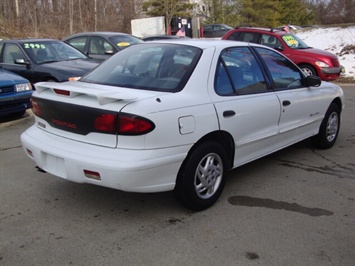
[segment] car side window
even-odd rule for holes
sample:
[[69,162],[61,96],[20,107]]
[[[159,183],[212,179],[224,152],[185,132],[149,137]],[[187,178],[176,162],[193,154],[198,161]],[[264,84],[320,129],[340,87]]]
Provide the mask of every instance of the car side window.
[[258,33],[246,32],[245,31],[243,41],[245,42],[258,43],[258,39],[259,35]]
[[83,36],[85,37],[79,37],[71,39],[67,42],[67,43],[84,53],[86,40],[87,40],[87,37]]
[[257,51],[263,59],[272,77],[273,83],[276,90],[292,89],[302,87],[302,83],[301,82],[303,77],[300,70],[289,60],[275,51],[259,47],[255,47]]
[[259,33],[249,32],[236,32],[232,34],[228,37],[228,40],[232,40],[245,42],[258,43],[258,41]]
[[206,31],[209,31],[213,30],[213,26],[211,25],[208,25],[204,26],[204,30]]
[[221,53],[217,67],[215,77],[215,82],[214,84],[216,93],[222,96],[240,95],[266,92],[267,88],[263,74],[253,55],[248,47],[238,47],[234,48],[230,48],[226,49]]
[[113,47],[107,41],[100,37],[98,37],[94,36],[96,37],[91,37],[90,42],[90,46],[89,53],[92,54],[97,54],[104,55],[106,50],[113,50]]
[[262,33],[261,40],[261,44],[272,48],[274,49],[277,48],[282,47],[282,45],[280,41],[275,37],[271,35],[263,34]]
[[239,32],[234,32],[226,39],[231,40],[238,41],[242,41],[241,38],[241,34],[243,33]]
[[15,60],[18,59],[22,59],[26,60],[26,57],[18,45],[9,43],[10,44],[6,44],[4,48],[3,58],[3,62],[9,64],[15,64]]

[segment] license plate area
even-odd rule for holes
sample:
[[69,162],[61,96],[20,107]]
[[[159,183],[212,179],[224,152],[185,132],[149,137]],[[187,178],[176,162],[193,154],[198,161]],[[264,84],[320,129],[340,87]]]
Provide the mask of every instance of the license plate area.
[[44,170],[54,175],[64,178],[66,178],[65,167],[65,163],[64,159],[47,153],[42,153],[42,162],[44,162],[44,167],[43,165]]

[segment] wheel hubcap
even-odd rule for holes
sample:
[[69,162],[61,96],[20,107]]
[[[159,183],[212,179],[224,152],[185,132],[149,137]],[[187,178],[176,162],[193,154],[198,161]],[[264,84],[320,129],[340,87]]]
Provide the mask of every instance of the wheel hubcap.
[[308,76],[309,76],[313,75],[312,71],[310,69],[306,68],[302,68],[302,71]]
[[196,170],[194,183],[196,192],[198,196],[202,199],[207,199],[213,196],[218,189],[222,179],[223,171],[223,164],[221,158],[216,153],[212,153],[205,156],[200,162]]
[[338,116],[336,112],[333,112],[329,117],[327,124],[326,133],[326,137],[328,141],[328,142],[332,142],[335,138],[338,131],[338,125],[339,121],[338,120]]

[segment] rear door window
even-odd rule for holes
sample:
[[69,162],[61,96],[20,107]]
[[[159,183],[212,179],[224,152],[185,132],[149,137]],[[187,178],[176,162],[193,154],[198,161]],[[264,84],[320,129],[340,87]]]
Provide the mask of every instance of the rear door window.
[[252,32],[246,32],[240,31],[232,34],[228,37],[228,40],[232,40],[245,42],[258,43],[259,35],[261,34]]
[[85,49],[85,47],[86,41],[88,37],[84,36],[83,37],[79,37],[71,39],[68,41],[67,42],[67,43],[84,53]]
[[90,38],[90,44],[89,53],[92,54],[97,54],[102,55],[106,54],[106,51],[113,51],[113,49],[112,45],[107,42],[104,38],[95,36]]
[[262,72],[253,55],[248,47],[237,47],[226,49],[221,53],[215,77],[215,84],[214,84],[216,93],[222,96],[228,96],[249,94],[267,92],[267,87]]

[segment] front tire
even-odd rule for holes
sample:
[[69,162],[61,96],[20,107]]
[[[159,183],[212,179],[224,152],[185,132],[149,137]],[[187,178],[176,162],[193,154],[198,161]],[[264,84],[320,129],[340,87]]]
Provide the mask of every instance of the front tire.
[[334,144],[337,138],[339,132],[340,124],[340,110],[339,106],[334,103],[332,103],[329,107],[321,124],[319,131],[319,133],[315,136],[311,138],[313,145],[318,148],[322,149],[326,149],[331,148]]
[[305,76],[317,76],[317,73],[315,69],[311,65],[303,64],[299,66],[302,71],[307,75]]
[[197,147],[187,158],[180,169],[177,179],[176,186],[174,190],[175,197],[187,208],[196,211],[201,211],[213,205],[217,201],[223,190],[226,180],[225,176],[226,166],[226,154],[222,146],[214,142],[205,142]]

